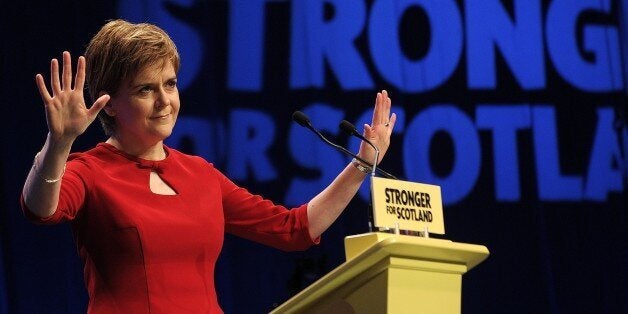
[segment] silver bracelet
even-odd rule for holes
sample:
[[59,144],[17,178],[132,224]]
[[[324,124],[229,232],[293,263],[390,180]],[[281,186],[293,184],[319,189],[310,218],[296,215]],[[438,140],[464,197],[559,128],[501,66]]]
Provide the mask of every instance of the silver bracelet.
[[353,158],[351,162],[353,166],[363,173],[368,174],[371,172],[371,167],[367,166],[366,166],[361,163],[355,158]]
[[38,158],[41,152],[41,151],[35,155],[33,163],[33,169],[36,174],[46,183],[50,184],[58,182],[61,180],[65,172],[66,168],[66,164],[64,164],[63,170],[61,176],[60,174],[59,178],[53,179],[46,178],[44,177],[39,173],[37,168]]

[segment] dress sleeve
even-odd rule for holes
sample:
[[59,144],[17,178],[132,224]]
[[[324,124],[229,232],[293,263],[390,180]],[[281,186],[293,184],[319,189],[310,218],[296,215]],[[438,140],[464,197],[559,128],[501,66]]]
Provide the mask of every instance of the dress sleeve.
[[89,172],[89,167],[84,161],[76,159],[68,161],[66,165],[66,169],[61,181],[61,186],[58,205],[54,214],[47,217],[40,217],[32,213],[25,203],[23,193],[20,197],[20,204],[25,217],[29,220],[37,224],[43,224],[47,225],[56,224],[72,220],[77,217],[85,202],[85,198],[87,189],[86,176]]
[[238,186],[221,173],[216,170],[221,185],[226,232],[286,251],[304,250],[315,244],[319,244],[320,238],[312,239],[309,234],[309,226],[307,214],[307,203],[290,210],[283,206],[275,204],[271,201],[251,193],[247,190]]

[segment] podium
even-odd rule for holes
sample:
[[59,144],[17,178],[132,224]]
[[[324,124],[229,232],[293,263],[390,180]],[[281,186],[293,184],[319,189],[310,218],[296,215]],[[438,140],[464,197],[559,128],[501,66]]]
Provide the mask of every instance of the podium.
[[489,251],[485,246],[454,242],[447,240],[375,232],[345,238],[345,250],[347,261],[275,309],[270,313],[461,313],[461,302],[462,275],[480,263],[489,256]]

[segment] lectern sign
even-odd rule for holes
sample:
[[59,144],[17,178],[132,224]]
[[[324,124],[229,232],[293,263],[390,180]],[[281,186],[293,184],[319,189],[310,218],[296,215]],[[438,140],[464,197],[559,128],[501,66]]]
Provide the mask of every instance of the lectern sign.
[[445,234],[442,206],[442,202],[440,186],[397,180],[375,177],[371,177],[372,182],[373,214],[375,227],[386,228],[393,228],[397,227],[401,230],[420,231],[425,231],[426,226],[430,233]]

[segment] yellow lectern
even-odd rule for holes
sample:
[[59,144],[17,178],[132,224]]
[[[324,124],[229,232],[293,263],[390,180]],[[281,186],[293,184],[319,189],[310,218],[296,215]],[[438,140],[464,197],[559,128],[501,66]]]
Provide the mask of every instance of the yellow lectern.
[[461,297],[462,275],[486,259],[489,253],[485,246],[453,242],[447,240],[381,233],[369,233],[345,238],[345,249],[347,261],[275,309],[270,313],[461,313]]

